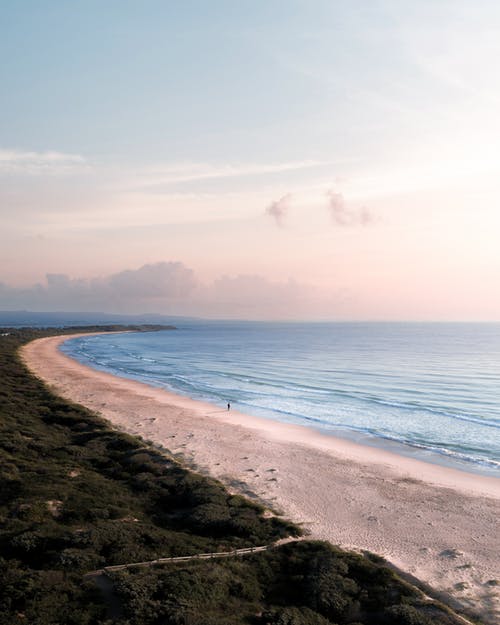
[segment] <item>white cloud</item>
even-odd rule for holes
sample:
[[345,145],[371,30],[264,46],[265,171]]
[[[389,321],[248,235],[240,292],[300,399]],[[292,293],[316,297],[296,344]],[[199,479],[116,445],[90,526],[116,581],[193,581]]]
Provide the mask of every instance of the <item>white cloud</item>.
[[125,185],[129,188],[145,188],[163,185],[165,186],[198,181],[246,177],[260,175],[270,175],[306,169],[312,169],[322,167],[330,163],[313,160],[303,160],[286,162],[261,164],[253,163],[235,164],[184,163],[158,164],[131,172],[131,176]]
[[0,173],[37,175],[42,174],[58,174],[71,173],[88,167],[88,164],[83,156],[76,154],[69,154],[56,151],[48,151],[42,152],[5,149],[0,149]]

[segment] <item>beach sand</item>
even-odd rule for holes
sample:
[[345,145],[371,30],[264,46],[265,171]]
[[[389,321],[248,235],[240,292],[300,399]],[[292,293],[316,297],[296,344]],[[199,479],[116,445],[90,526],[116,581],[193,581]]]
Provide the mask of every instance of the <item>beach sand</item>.
[[361,445],[316,432],[311,429],[244,415],[91,369],[62,354],[57,347],[69,336],[38,339],[22,348],[22,357],[32,372],[48,384],[55,392],[100,414],[120,429],[160,444],[201,472],[220,479],[232,490],[257,498],[305,528],[314,538],[327,540],[340,547],[377,553],[405,572],[428,584],[452,605],[472,610],[490,624],[500,621],[500,531],[500,479],[471,474],[405,457],[384,450]]

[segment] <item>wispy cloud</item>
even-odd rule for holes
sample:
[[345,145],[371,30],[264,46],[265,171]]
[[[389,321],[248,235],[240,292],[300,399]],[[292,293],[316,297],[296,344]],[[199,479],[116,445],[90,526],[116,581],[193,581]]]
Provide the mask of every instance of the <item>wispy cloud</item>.
[[273,218],[278,226],[283,226],[285,219],[289,209],[292,196],[291,194],[286,194],[278,200],[274,201],[266,207],[265,214]]
[[76,170],[80,170],[88,167],[88,164],[83,156],[76,154],[71,154],[54,151],[39,152],[8,149],[0,149],[0,173],[27,174],[31,175],[48,174],[57,174],[72,173]]
[[354,208],[348,207],[342,193],[332,191],[328,191],[326,195],[328,199],[328,209],[335,224],[344,227],[361,226],[365,226],[374,222],[375,217],[366,207]]
[[319,168],[329,164],[328,162],[312,160],[303,160],[278,163],[258,164],[251,163],[231,165],[227,164],[190,163],[158,164],[136,171],[128,183],[129,188],[145,188],[157,186],[166,186],[175,184],[217,179],[240,178],[259,175],[263,176],[299,170]]

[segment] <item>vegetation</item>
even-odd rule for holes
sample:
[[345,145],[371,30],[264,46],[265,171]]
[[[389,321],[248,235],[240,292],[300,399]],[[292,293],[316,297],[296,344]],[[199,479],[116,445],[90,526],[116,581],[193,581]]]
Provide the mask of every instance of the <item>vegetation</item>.
[[188,624],[195,625],[326,625],[332,624],[409,625],[456,624],[456,618],[434,604],[422,602],[414,588],[407,585],[386,567],[360,555],[342,551],[323,542],[301,541],[248,557],[205,562],[195,561],[188,564],[113,574],[116,594],[121,600],[123,624],[132,625]]
[[[0,343],[0,625],[90,625],[119,623],[125,625],[222,625],[227,624],[318,625],[336,623],[424,625],[428,623],[457,623],[454,617],[441,608],[421,601],[417,592],[382,565],[322,543],[302,541],[245,557],[200,561],[115,572],[103,578],[84,577],[84,573],[109,565],[267,544],[287,535],[298,535],[300,529],[280,519],[263,515],[263,508],[243,498],[229,494],[220,483],[186,470],[167,452],[161,453],[137,438],[113,430],[102,419],[83,408],[56,397],[24,368],[16,354],[21,343],[62,330],[3,330]],[[74,328],[70,331],[95,331],[103,328]]]

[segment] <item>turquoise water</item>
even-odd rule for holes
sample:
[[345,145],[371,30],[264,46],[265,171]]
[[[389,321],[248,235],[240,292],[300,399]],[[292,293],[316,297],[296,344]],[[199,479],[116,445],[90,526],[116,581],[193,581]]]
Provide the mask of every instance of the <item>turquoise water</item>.
[[430,462],[450,464],[464,470],[500,476],[500,324],[294,323],[212,322],[190,322],[173,331],[92,336],[69,340],[63,346],[63,351],[92,367],[223,406],[229,401],[234,408],[248,414],[304,425],[371,445],[388,447],[400,453],[419,457]]

